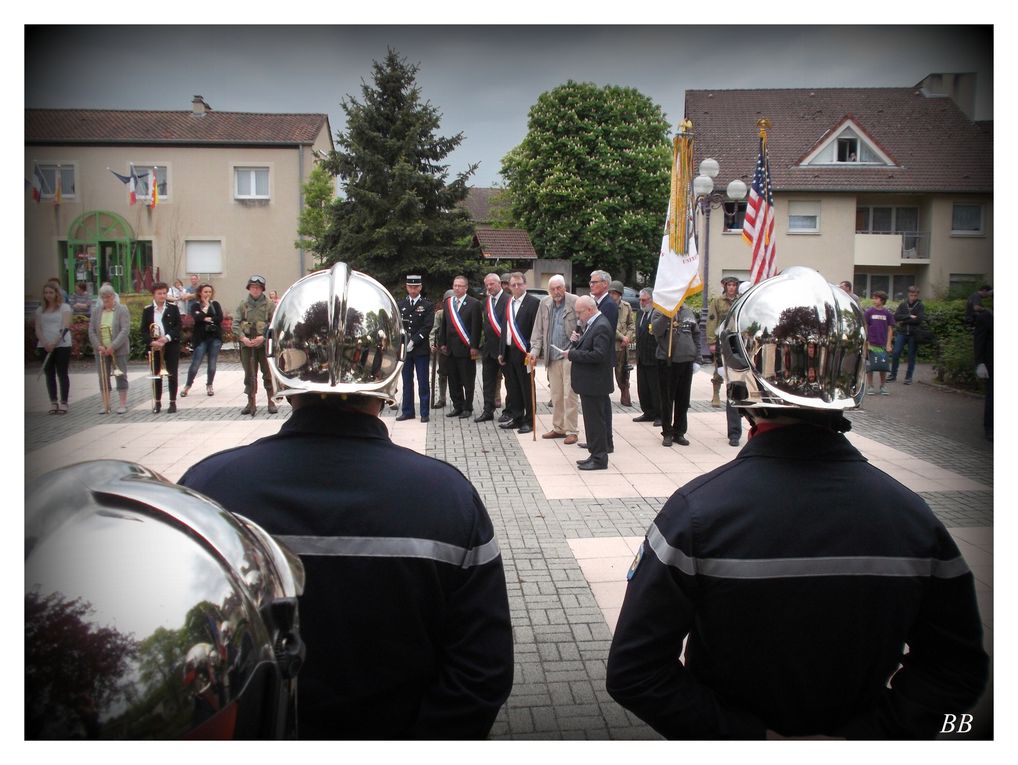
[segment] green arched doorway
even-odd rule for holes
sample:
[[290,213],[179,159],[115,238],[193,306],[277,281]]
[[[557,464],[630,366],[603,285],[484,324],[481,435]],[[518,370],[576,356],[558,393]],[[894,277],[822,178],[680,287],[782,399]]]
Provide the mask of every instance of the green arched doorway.
[[69,225],[66,247],[66,266],[70,290],[77,281],[86,281],[93,295],[104,281],[109,281],[118,293],[142,291],[151,279],[152,265],[152,254],[151,243],[136,241],[132,226],[120,215],[107,211],[90,211],[79,216]]

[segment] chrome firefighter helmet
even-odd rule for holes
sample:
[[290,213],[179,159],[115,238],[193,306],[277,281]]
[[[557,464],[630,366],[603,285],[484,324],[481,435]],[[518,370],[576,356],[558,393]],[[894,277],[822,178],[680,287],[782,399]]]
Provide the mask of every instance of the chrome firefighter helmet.
[[281,738],[293,735],[296,681],[304,650],[299,634],[297,597],[304,590],[303,564],[254,523],[231,514],[205,496],[172,483],[140,465],[113,459],[75,464],[46,473],[29,486],[26,503],[25,564],[25,734],[28,739]]
[[352,270],[344,263],[337,263],[329,269],[311,274],[297,281],[285,292],[276,308],[268,334],[267,357],[276,384],[277,398],[306,394],[353,394],[384,399],[393,404],[404,355],[401,313],[395,300],[385,287],[368,275]]
[[788,408],[839,411],[859,407],[863,396],[865,328],[864,318],[858,303],[837,286],[830,284],[815,270],[803,267],[791,267],[780,274],[750,287],[734,304],[718,332],[726,372],[728,398],[734,406],[745,408]]

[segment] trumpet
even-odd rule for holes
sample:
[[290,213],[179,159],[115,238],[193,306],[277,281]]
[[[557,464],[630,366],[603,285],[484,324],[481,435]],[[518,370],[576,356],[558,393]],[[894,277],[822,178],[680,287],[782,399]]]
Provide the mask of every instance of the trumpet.
[[[104,325],[101,329],[101,333],[102,343],[107,347],[112,348],[112,329]],[[115,354],[111,353],[106,362],[112,364],[112,374],[116,377],[122,377],[125,373],[118,367]]]

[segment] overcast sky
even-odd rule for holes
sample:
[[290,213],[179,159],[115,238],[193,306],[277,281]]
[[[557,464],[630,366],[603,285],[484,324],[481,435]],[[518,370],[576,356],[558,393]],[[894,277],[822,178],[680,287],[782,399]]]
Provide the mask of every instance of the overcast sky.
[[[29,27],[26,33],[26,107],[189,110],[192,96],[200,93],[216,111],[327,112],[334,134],[346,127],[340,102],[348,93],[359,97],[361,78],[369,79],[372,60],[381,60],[390,46],[421,68],[417,79],[424,95],[443,115],[441,134],[464,133],[463,144],[448,158],[452,174],[475,162],[481,163],[472,185],[489,186],[499,182],[500,159],[525,136],[528,110],[540,93],[568,80],[635,87],[661,105],[673,126],[683,115],[684,89],[912,86],[932,72],[978,72],[977,119],[992,119],[993,40],[992,27],[916,26],[489,26],[275,26]],[[43,49],[60,55],[37,55]]]

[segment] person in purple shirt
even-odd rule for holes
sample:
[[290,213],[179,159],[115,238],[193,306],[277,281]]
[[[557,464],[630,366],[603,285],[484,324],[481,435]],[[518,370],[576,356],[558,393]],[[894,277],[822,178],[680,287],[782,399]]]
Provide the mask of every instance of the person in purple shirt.
[[[867,370],[867,393],[871,395],[877,392],[873,390],[873,361],[869,354],[871,348],[884,349],[887,353],[891,353],[895,321],[894,314],[884,307],[887,299],[887,294],[882,291],[877,291],[873,293],[874,306],[866,309],[864,315],[867,338],[866,352],[868,361]],[[887,364],[885,355],[883,364],[877,364],[880,383],[879,394],[888,395],[885,385],[887,372]]]

